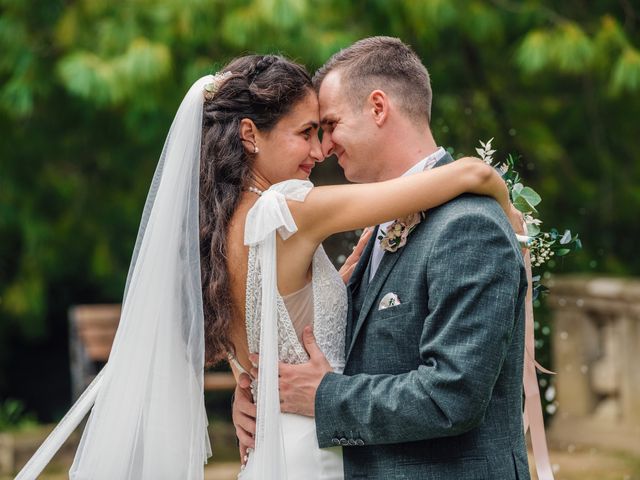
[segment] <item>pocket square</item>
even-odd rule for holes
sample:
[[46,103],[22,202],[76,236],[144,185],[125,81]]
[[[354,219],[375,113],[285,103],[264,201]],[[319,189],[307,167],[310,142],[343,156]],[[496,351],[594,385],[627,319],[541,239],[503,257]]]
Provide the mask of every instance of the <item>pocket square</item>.
[[378,310],[381,310],[396,306],[401,303],[397,295],[397,294],[390,292],[385,294],[381,300],[379,304]]

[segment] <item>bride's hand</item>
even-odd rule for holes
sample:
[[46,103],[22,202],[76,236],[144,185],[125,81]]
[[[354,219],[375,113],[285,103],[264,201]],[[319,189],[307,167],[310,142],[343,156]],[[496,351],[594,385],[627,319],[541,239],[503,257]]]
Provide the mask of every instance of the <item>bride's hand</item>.
[[355,268],[373,232],[374,227],[367,227],[363,232],[359,239],[357,244],[354,249],[340,269],[339,272],[345,284],[347,284],[352,275]]
[[249,375],[242,373],[239,377],[234,394],[232,410],[232,417],[236,432],[242,465],[246,464],[247,458],[248,450],[255,447],[255,440],[254,439],[256,427],[255,421],[256,415],[256,405],[253,403],[250,389],[251,381]]
[[515,233],[519,235],[526,235],[527,233],[525,230],[525,222],[524,215],[512,204],[510,204],[510,210],[508,213],[508,217],[512,227]]

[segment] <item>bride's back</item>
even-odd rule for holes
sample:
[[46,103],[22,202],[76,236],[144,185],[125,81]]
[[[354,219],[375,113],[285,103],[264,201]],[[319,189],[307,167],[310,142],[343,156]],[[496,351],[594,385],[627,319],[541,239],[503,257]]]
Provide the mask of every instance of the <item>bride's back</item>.
[[245,325],[245,303],[249,247],[244,245],[244,231],[247,214],[257,199],[255,194],[250,195],[245,193],[232,217],[228,228],[227,257],[226,261],[229,274],[233,311],[233,318],[230,328],[230,339],[234,346],[236,359],[246,368],[250,364],[248,358],[249,353],[247,343],[247,337]]

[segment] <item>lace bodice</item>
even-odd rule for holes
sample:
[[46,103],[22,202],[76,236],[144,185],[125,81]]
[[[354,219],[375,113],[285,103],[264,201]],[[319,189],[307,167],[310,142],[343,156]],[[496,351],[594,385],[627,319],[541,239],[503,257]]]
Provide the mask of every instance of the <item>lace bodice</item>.
[[[347,310],[347,299],[346,288],[340,276],[331,263],[321,245],[314,254],[312,265],[312,277],[314,324],[314,333],[319,347],[335,371],[341,373],[344,367],[345,333]],[[259,347],[261,296],[261,276],[259,263],[257,262],[256,247],[250,247],[249,251],[246,296],[246,323],[248,344],[250,352],[259,352]],[[294,364],[302,363],[308,361],[308,356],[297,335],[283,299],[279,294],[277,298],[278,320],[278,337],[279,359],[284,362]]]

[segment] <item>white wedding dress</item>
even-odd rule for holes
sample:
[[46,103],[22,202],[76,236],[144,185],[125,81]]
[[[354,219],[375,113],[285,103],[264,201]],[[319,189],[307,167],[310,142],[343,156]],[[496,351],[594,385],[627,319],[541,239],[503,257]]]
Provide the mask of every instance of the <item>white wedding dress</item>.
[[[249,351],[260,352],[261,374],[269,352],[261,351],[266,345],[260,340],[263,320],[269,312],[263,312],[263,296],[265,291],[274,296],[273,319],[277,321],[277,359],[290,365],[306,362],[309,358],[301,342],[301,333],[306,325],[312,324],[317,343],[336,373],[342,373],[344,366],[345,329],[348,304],[345,284],[320,245],[315,253],[312,264],[312,282],[298,291],[283,298],[278,292],[275,285],[266,286],[264,278],[263,258],[266,237],[275,242],[276,229],[284,239],[293,234],[296,228],[285,200],[303,201],[313,186],[309,181],[289,180],[273,186],[260,197],[247,216],[245,236],[245,243],[249,244],[248,271],[246,289],[246,326]],[[285,473],[287,479],[330,480],[343,479],[342,451],[340,446],[321,450],[318,446],[314,418],[277,412],[277,420],[280,424]],[[238,477],[243,480],[250,480],[268,478],[256,458],[262,448],[271,448],[276,440],[270,435],[266,446],[256,443],[256,451],[249,455],[248,463]],[[263,383],[259,380],[254,383],[258,405],[258,429],[261,425],[260,410],[260,389],[277,390],[277,374],[276,380]],[[271,271],[267,283],[271,283],[276,273]],[[274,244],[270,255],[275,256]],[[250,239],[262,238],[257,242]]]

